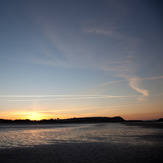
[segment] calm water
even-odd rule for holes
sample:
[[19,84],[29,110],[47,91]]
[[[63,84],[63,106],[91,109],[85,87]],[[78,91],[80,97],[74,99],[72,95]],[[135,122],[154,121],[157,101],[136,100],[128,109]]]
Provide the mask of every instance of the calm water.
[[0,125],[0,149],[5,148],[19,147],[50,144],[61,143],[72,143],[95,142],[118,143],[122,143],[136,145],[144,144],[152,145],[156,145],[158,144],[163,146],[162,137],[163,136],[159,134],[163,131],[161,129],[157,129],[143,128],[135,126],[127,126],[123,124],[119,123],[102,123],[98,124],[71,124],[57,125],[59,124],[51,125]]

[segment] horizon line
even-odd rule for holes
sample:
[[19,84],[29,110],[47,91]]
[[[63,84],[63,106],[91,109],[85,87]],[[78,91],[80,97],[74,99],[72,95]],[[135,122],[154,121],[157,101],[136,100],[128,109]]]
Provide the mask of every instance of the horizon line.
[[140,119],[139,120],[135,119],[125,120],[127,119],[125,119],[121,116],[114,116],[110,117],[106,116],[90,116],[86,117],[78,117],[64,118],[60,119],[62,118],[53,118],[45,119],[35,120],[37,119],[33,120],[29,118],[28,120],[28,118],[24,119],[6,119],[0,118],[0,120],[14,121],[18,120],[23,121],[25,120],[30,121],[34,121],[38,122],[44,120],[50,121],[51,120],[64,120],[73,119],[88,118],[115,118],[120,117],[121,118],[125,121],[156,121],[160,119],[163,119],[163,118],[153,119],[144,120]]

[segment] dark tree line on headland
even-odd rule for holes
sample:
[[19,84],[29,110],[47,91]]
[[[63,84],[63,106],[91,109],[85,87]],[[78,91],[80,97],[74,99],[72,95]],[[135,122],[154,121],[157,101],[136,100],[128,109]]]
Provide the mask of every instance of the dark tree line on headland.
[[[76,118],[62,119],[56,118],[58,119],[50,119],[36,120],[22,119],[14,120],[0,119],[0,124],[50,124],[67,123],[101,123],[118,122],[143,122],[140,120],[130,120],[128,121],[123,119],[122,117],[118,116],[116,117],[88,117]],[[162,122],[163,120],[163,118],[158,119],[160,120],[155,120],[155,122]]]
[[58,119],[51,119],[35,120],[31,120],[27,119],[23,120],[22,119],[16,120],[12,120],[0,119],[0,123],[3,124],[1,123],[17,124],[42,124],[46,123],[50,124],[61,123],[94,123],[111,122],[124,122],[125,120],[121,117],[84,117],[82,118],[76,118],[62,119],[56,118]]

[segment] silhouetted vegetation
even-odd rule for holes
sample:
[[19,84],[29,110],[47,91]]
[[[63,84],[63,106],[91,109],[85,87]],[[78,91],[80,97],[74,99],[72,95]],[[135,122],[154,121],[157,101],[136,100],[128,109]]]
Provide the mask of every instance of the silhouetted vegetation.
[[[76,118],[62,119],[56,118],[58,119],[51,119],[53,118],[49,119],[35,120],[24,119],[10,120],[4,119],[0,119],[0,124],[50,124],[67,123],[101,123],[118,122],[132,122],[130,123],[135,122],[137,123],[142,122],[146,122],[148,121],[136,120],[124,120],[122,117],[118,116],[116,117],[88,117]],[[163,118],[161,118],[159,119],[151,122],[162,122],[163,120]]]
[[31,120],[27,119],[23,120],[22,119],[16,120],[10,120],[0,119],[0,123],[2,124],[6,123],[13,124],[45,124],[62,123],[96,123],[113,122],[124,122],[125,120],[121,117],[84,117],[82,118],[76,118],[62,119],[56,118],[58,119],[51,119],[35,120]]

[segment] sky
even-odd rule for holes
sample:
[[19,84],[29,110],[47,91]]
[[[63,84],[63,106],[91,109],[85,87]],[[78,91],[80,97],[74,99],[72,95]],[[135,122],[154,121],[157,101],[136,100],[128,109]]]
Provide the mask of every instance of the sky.
[[157,119],[163,117],[163,13],[162,0],[22,0],[1,0],[0,3],[0,119],[36,119],[84,117],[105,116],[110,117],[117,116],[121,116],[125,119],[133,119],[138,120]]

